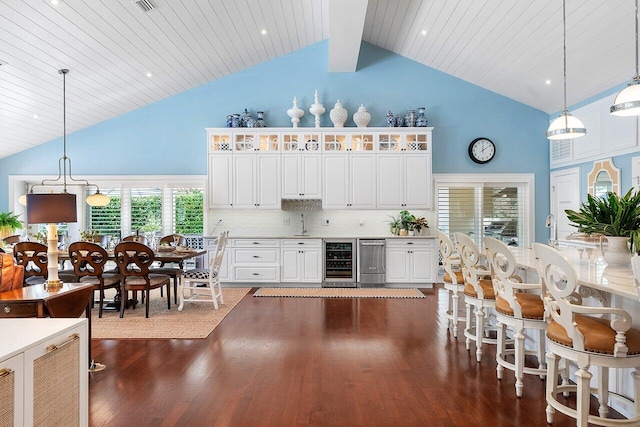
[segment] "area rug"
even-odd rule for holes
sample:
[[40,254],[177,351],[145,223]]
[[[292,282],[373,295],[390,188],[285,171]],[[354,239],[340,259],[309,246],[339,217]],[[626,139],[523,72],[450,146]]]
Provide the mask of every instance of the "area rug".
[[305,297],[328,298],[425,298],[425,295],[416,288],[260,288],[254,293],[254,297]]
[[145,305],[139,303],[135,309],[129,308],[125,310],[124,318],[120,318],[118,312],[112,311],[103,311],[103,318],[98,318],[98,311],[97,306],[92,311],[92,339],[199,339],[206,338],[214,329],[248,292],[251,288],[223,288],[224,304],[220,305],[218,310],[214,309],[212,303],[190,303],[186,302],[182,311],[178,311],[178,306],[173,303],[173,294],[171,309],[167,310],[166,295],[161,297],[158,289],[151,292],[150,307],[150,317],[145,319]]

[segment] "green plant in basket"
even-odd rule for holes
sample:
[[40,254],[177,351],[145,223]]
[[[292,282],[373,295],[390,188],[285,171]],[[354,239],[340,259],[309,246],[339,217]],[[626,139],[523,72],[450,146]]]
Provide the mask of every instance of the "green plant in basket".
[[631,238],[632,248],[638,236],[637,231],[640,227],[640,193],[630,189],[625,195],[621,196],[616,193],[608,192],[605,196],[597,197],[587,194],[587,201],[583,203],[578,211],[570,210],[564,210],[571,225],[577,227],[578,231],[592,235],[597,234],[608,236],[626,237]]
[[22,228],[23,224],[18,218],[21,214],[15,214],[12,212],[0,212],[0,238],[4,238],[10,235],[17,229]]

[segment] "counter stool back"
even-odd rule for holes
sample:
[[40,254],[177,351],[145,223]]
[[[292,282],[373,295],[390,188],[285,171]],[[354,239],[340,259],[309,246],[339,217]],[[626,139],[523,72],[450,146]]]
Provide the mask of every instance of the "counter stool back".
[[447,293],[447,308],[445,314],[447,321],[447,329],[451,329],[454,337],[457,338],[458,334],[458,325],[461,320],[464,320],[464,314],[460,315],[460,296],[464,289],[464,279],[461,267],[460,257],[455,250],[455,247],[448,235],[441,231],[437,230],[440,254],[444,270],[443,285]]
[[[516,396],[521,398],[524,385],[523,380],[524,374],[538,375],[542,379],[546,374],[545,351],[545,333],[547,325],[544,316],[544,305],[540,294],[541,290],[541,283],[523,283],[523,279],[517,274],[515,257],[507,245],[495,238],[485,237],[484,242],[488,259],[491,266],[493,284],[496,295],[496,316],[498,323],[498,343],[496,352],[497,370],[497,379],[502,379],[504,368],[514,371],[516,380],[515,384]],[[526,330],[534,331],[537,341],[537,347],[535,351],[525,349]],[[525,355],[533,355],[537,357],[538,367],[525,366]],[[507,348],[507,327],[513,330],[514,347]],[[509,361],[513,356],[513,363]]]
[[[551,425],[556,410],[576,420],[577,427],[587,427],[588,423],[602,426],[631,425],[640,425],[640,330],[631,328],[632,319],[629,313],[619,308],[585,306],[577,290],[578,284],[575,270],[569,261],[556,248],[534,242],[532,246],[538,262],[538,273],[543,285],[542,294],[548,320],[547,335],[548,340],[546,401],[547,422]],[[623,396],[609,393],[609,368],[635,368],[631,373],[635,396],[627,400],[635,410],[633,417],[623,420],[607,418],[609,410],[608,404],[609,398],[623,398]],[[566,384],[558,385],[558,365],[561,358],[577,364],[576,385]],[[588,371],[592,365],[598,370],[596,391],[598,399],[598,415],[589,415],[592,374]],[[568,406],[566,398],[559,398],[560,393],[576,393],[576,407]]]

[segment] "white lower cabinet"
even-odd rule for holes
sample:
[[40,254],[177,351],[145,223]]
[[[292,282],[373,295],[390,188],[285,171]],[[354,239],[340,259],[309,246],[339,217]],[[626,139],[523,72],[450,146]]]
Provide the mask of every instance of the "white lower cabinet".
[[435,243],[435,239],[386,239],[386,283],[435,283],[437,278],[437,255]]
[[321,254],[322,241],[319,239],[281,239],[281,282],[299,282],[318,283],[322,281]]
[[280,243],[279,239],[231,239],[231,258],[232,280],[236,282],[276,282],[280,281]]
[[[218,277],[221,282],[228,282],[232,280],[231,275],[231,251],[229,241],[225,249],[219,272]],[[217,243],[217,239],[214,237],[204,237],[204,247],[207,252],[207,254],[203,261],[204,263],[203,268],[209,268],[209,262],[215,254]]]
[[38,318],[27,319],[1,319],[0,326],[0,394],[3,398],[3,404],[0,408],[0,425],[28,426],[43,425],[66,425],[88,426],[88,339],[86,319]]

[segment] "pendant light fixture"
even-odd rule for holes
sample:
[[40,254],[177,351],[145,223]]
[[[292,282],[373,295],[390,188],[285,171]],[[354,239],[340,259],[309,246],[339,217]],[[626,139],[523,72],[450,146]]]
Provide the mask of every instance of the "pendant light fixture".
[[564,108],[560,116],[551,122],[546,134],[547,138],[551,140],[563,140],[577,138],[586,135],[586,129],[581,121],[577,118],[569,113],[567,108],[566,83],[567,79],[566,74],[566,11],[565,0],[563,0],[563,44],[564,88]]
[[638,53],[638,0],[635,0],[635,75],[630,83],[628,83],[627,87],[620,91],[616,97],[613,104],[610,108],[611,115],[624,117],[640,115],[640,75]]
[[33,194],[34,187],[62,186],[62,194],[68,194],[67,190],[67,186],[76,185],[96,188],[96,193],[88,196],[85,201],[91,206],[107,206],[110,201],[109,197],[101,193],[98,185],[90,183],[84,179],[75,179],[71,174],[71,160],[66,153],[66,74],[70,71],[67,69],[62,69],[57,72],[63,76],[63,156],[59,158],[58,169],[58,177],[55,179],[43,179],[40,184],[35,184],[30,187],[29,194]]

